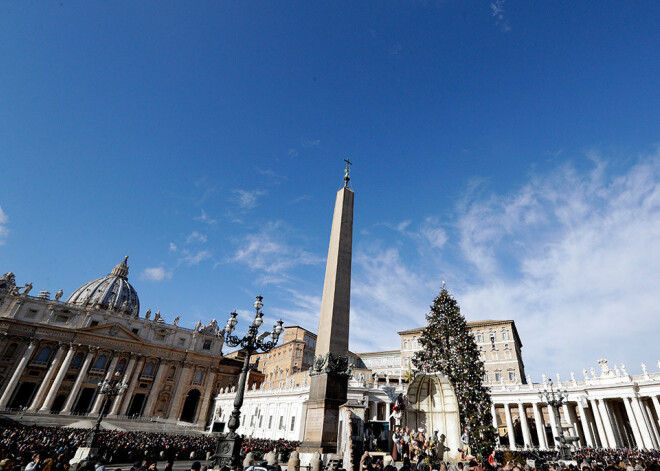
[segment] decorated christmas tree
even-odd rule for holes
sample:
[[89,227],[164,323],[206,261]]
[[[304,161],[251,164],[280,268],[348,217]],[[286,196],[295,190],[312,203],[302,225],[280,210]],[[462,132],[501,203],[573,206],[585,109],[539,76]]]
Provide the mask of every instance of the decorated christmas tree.
[[482,384],[485,372],[475,340],[455,299],[448,292],[443,283],[443,287],[431,306],[431,311],[426,317],[428,323],[419,340],[422,348],[413,359],[413,363],[419,372],[430,373],[439,372],[445,375],[452,383],[457,397],[462,429],[468,428],[471,451],[484,458],[494,447],[495,431],[492,426],[491,399],[488,390]]

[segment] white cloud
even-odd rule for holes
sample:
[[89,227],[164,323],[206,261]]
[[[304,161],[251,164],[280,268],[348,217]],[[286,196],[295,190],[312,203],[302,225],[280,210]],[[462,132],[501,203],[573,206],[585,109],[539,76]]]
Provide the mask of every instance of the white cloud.
[[290,157],[297,157],[303,149],[308,149],[315,148],[319,147],[321,142],[320,139],[304,139],[300,141],[300,145],[297,147],[290,148],[286,154]]
[[439,222],[434,218],[427,218],[421,228],[420,233],[421,235],[432,248],[439,249],[443,247],[448,240],[448,236],[445,230],[441,228]]
[[173,271],[162,266],[158,267],[150,267],[145,269],[140,276],[141,280],[155,281],[159,282],[167,279],[171,279],[173,275]]
[[622,175],[608,176],[606,166],[598,160],[592,172],[581,173],[570,167],[565,167],[550,175],[538,177],[511,195],[493,197],[486,201],[474,203],[460,219],[463,256],[475,267],[474,284],[457,289],[463,311],[472,319],[491,318],[515,320],[524,344],[523,357],[534,374],[560,372],[566,377],[569,370],[579,371],[595,364],[597,358],[608,357],[612,363],[626,362],[629,366],[656,360],[648,357],[648,345],[652,345],[660,327],[657,315],[660,293],[655,285],[660,275],[660,159],[655,156],[638,164]]
[[212,218],[208,215],[204,209],[201,209],[201,215],[192,219],[196,221],[205,223],[210,225],[214,225],[217,224],[218,220]]
[[495,0],[497,1],[490,3],[491,13],[495,20],[495,24],[499,27],[501,31],[505,32],[512,31],[508,21],[504,15],[504,0]]
[[189,266],[194,266],[199,265],[202,261],[212,258],[212,253],[207,250],[201,250],[196,252],[192,252],[187,250],[183,250],[180,252],[184,255],[179,260],[179,264],[183,264]]
[[294,306],[286,309],[274,308],[269,310],[275,318],[279,318],[286,319],[286,325],[299,325],[312,331],[316,332],[318,328],[319,317],[321,306],[321,295],[312,295],[306,294],[294,289],[288,289],[289,299]]
[[248,191],[238,189],[240,190],[234,190],[234,192],[237,196],[237,202],[240,208],[248,210],[256,207],[258,203],[258,198],[266,194],[266,192],[262,190],[258,190]]
[[370,248],[367,252],[354,253],[354,273],[352,286],[351,331],[351,349],[358,352],[383,350],[399,348],[399,340],[396,331],[420,326],[427,306],[432,298],[435,287],[434,280],[410,267],[403,261],[397,248]]
[[[188,236],[186,240],[186,244],[201,244],[206,243],[208,239],[206,235],[199,232],[195,230]],[[170,244],[170,250],[172,250],[172,246],[175,244]],[[174,246],[174,250],[176,250],[176,246]]]
[[0,207],[0,245],[4,245],[6,238],[9,234],[9,230],[6,226],[7,222],[8,224],[9,219],[8,215],[4,212],[1,206]]
[[296,247],[290,246],[285,240],[285,231],[280,223],[269,223],[264,230],[258,233],[246,235],[242,240],[242,244],[235,252],[233,260],[243,263],[253,270],[264,271],[270,274],[282,274],[292,267],[302,265],[314,265],[323,263],[323,258]]

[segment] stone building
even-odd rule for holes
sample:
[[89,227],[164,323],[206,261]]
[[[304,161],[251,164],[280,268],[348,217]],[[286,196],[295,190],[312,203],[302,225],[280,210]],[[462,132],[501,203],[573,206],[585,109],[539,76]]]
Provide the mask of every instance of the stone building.
[[[127,256],[110,274],[84,284],[63,301],[61,289],[52,300],[49,292],[43,291],[36,296],[31,295],[31,283],[17,288],[12,272],[0,277],[0,410],[24,410],[26,414],[42,415],[44,423],[56,416],[61,424],[63,418],[88,414],[96,416],[103,406],[110,419],[146,417],[202,429],[206,426],[213,399],[219,388],[235,384],[241,362],[222,358],[223,341],[215,321],[203,327],[200,321],[193,330],[178,325],[178,317],[168,324],[157,311],[152,318],[150,309],[141,317],[138,294],[128,280]],[[99,394],[98,382],[117,380],[126,386],[123,394],[104,404],[104,396]]]
[[317,338],[315,334],[299,326],[290,326],[285,328],[282,338],[282,344],[275,347],[268,353],[254,354],[253,359],[253,367],[264,374],[264,389],[280,388],[285,386],[287,381],[293,379],[293,384],[299,386],[302,382],[313,362]]
[[[486,373],[484,380],[485,384],[495,383],[516,384],[520,382],[527,383],[521,351],[523,345],[513,320],[481,320],[467,322],[479,349],[480,357],[483,362]],[[421,345],[418,340],[424,328],[418,328],[399,332],[401,343],[401,370],[404,375],[408,371],[413,369],[412,360],[415,353],[421,350]]]

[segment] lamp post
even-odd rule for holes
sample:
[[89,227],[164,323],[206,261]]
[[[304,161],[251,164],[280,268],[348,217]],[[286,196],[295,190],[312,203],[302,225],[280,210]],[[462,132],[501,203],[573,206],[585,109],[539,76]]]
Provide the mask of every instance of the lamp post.
[[86,442],[86,446],[90,448],[96,448],[96,444],[101,423],[105,414],[106,405],[109,399],[121,395],[126,390],[127,386],[126,383],[122,384],[120,380],[120,372],[118,371],[114,374],[114,378],[109,381],[105,380],[98,383],[99,390],[99,394],[105,396],[100,412],[95,425],[91,432],[88,436]]
[[232,334],[238,321],[236,311],[232,312],[223,331],[220,335],[224,338],[226,344],[231,347],[241,347],[245,352],[245,356],[239,379],[234,402],[234,408],[228,423],[229,432],[219,437],[215,454],[213,458],[214,464],[227,465],[231,467],[238,465],[240,460],[240,450],[242,439],[236,432],[240,424],[240,410],[244,400],[244,395],[251,356],[254,353],[267,353],[274,348],[283,330],[283,321],[279,320],[270,333],[268,331],[258,336],[258,331],[263,322],[263,313],[261,309],[263,305],[263,296],[257,296],[253,305],[256,311],[255,317],[245,336],[241,338]]
[[559,409],[566,401],[568,397],[568,393],[566,389],[562,390],[558,388],[557,391],[554,390],[552,380],[548,380],[549,389],[547,385],[543,390],[539,391],[539,398],[548,405],[554,415],[556,424],[557,424],[559,436],[554,438],[559,442],[559,447],[560,459],[565,460],[570,460],[572,456],[568,446],[566,443],[567,441],[562,430]]

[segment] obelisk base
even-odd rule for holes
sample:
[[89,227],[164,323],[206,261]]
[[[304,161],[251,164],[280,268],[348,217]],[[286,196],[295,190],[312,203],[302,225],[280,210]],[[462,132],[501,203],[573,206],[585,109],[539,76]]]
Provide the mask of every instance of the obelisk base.
[[305,428],[305,436],[300,448],[300,453],[311,453],[318,452],[322,454],[337,453],[339,413],[339,407],[347,401],[348,376],[343,374],[323,373],[311,377],[309,399],[304,403],[307,410]]

